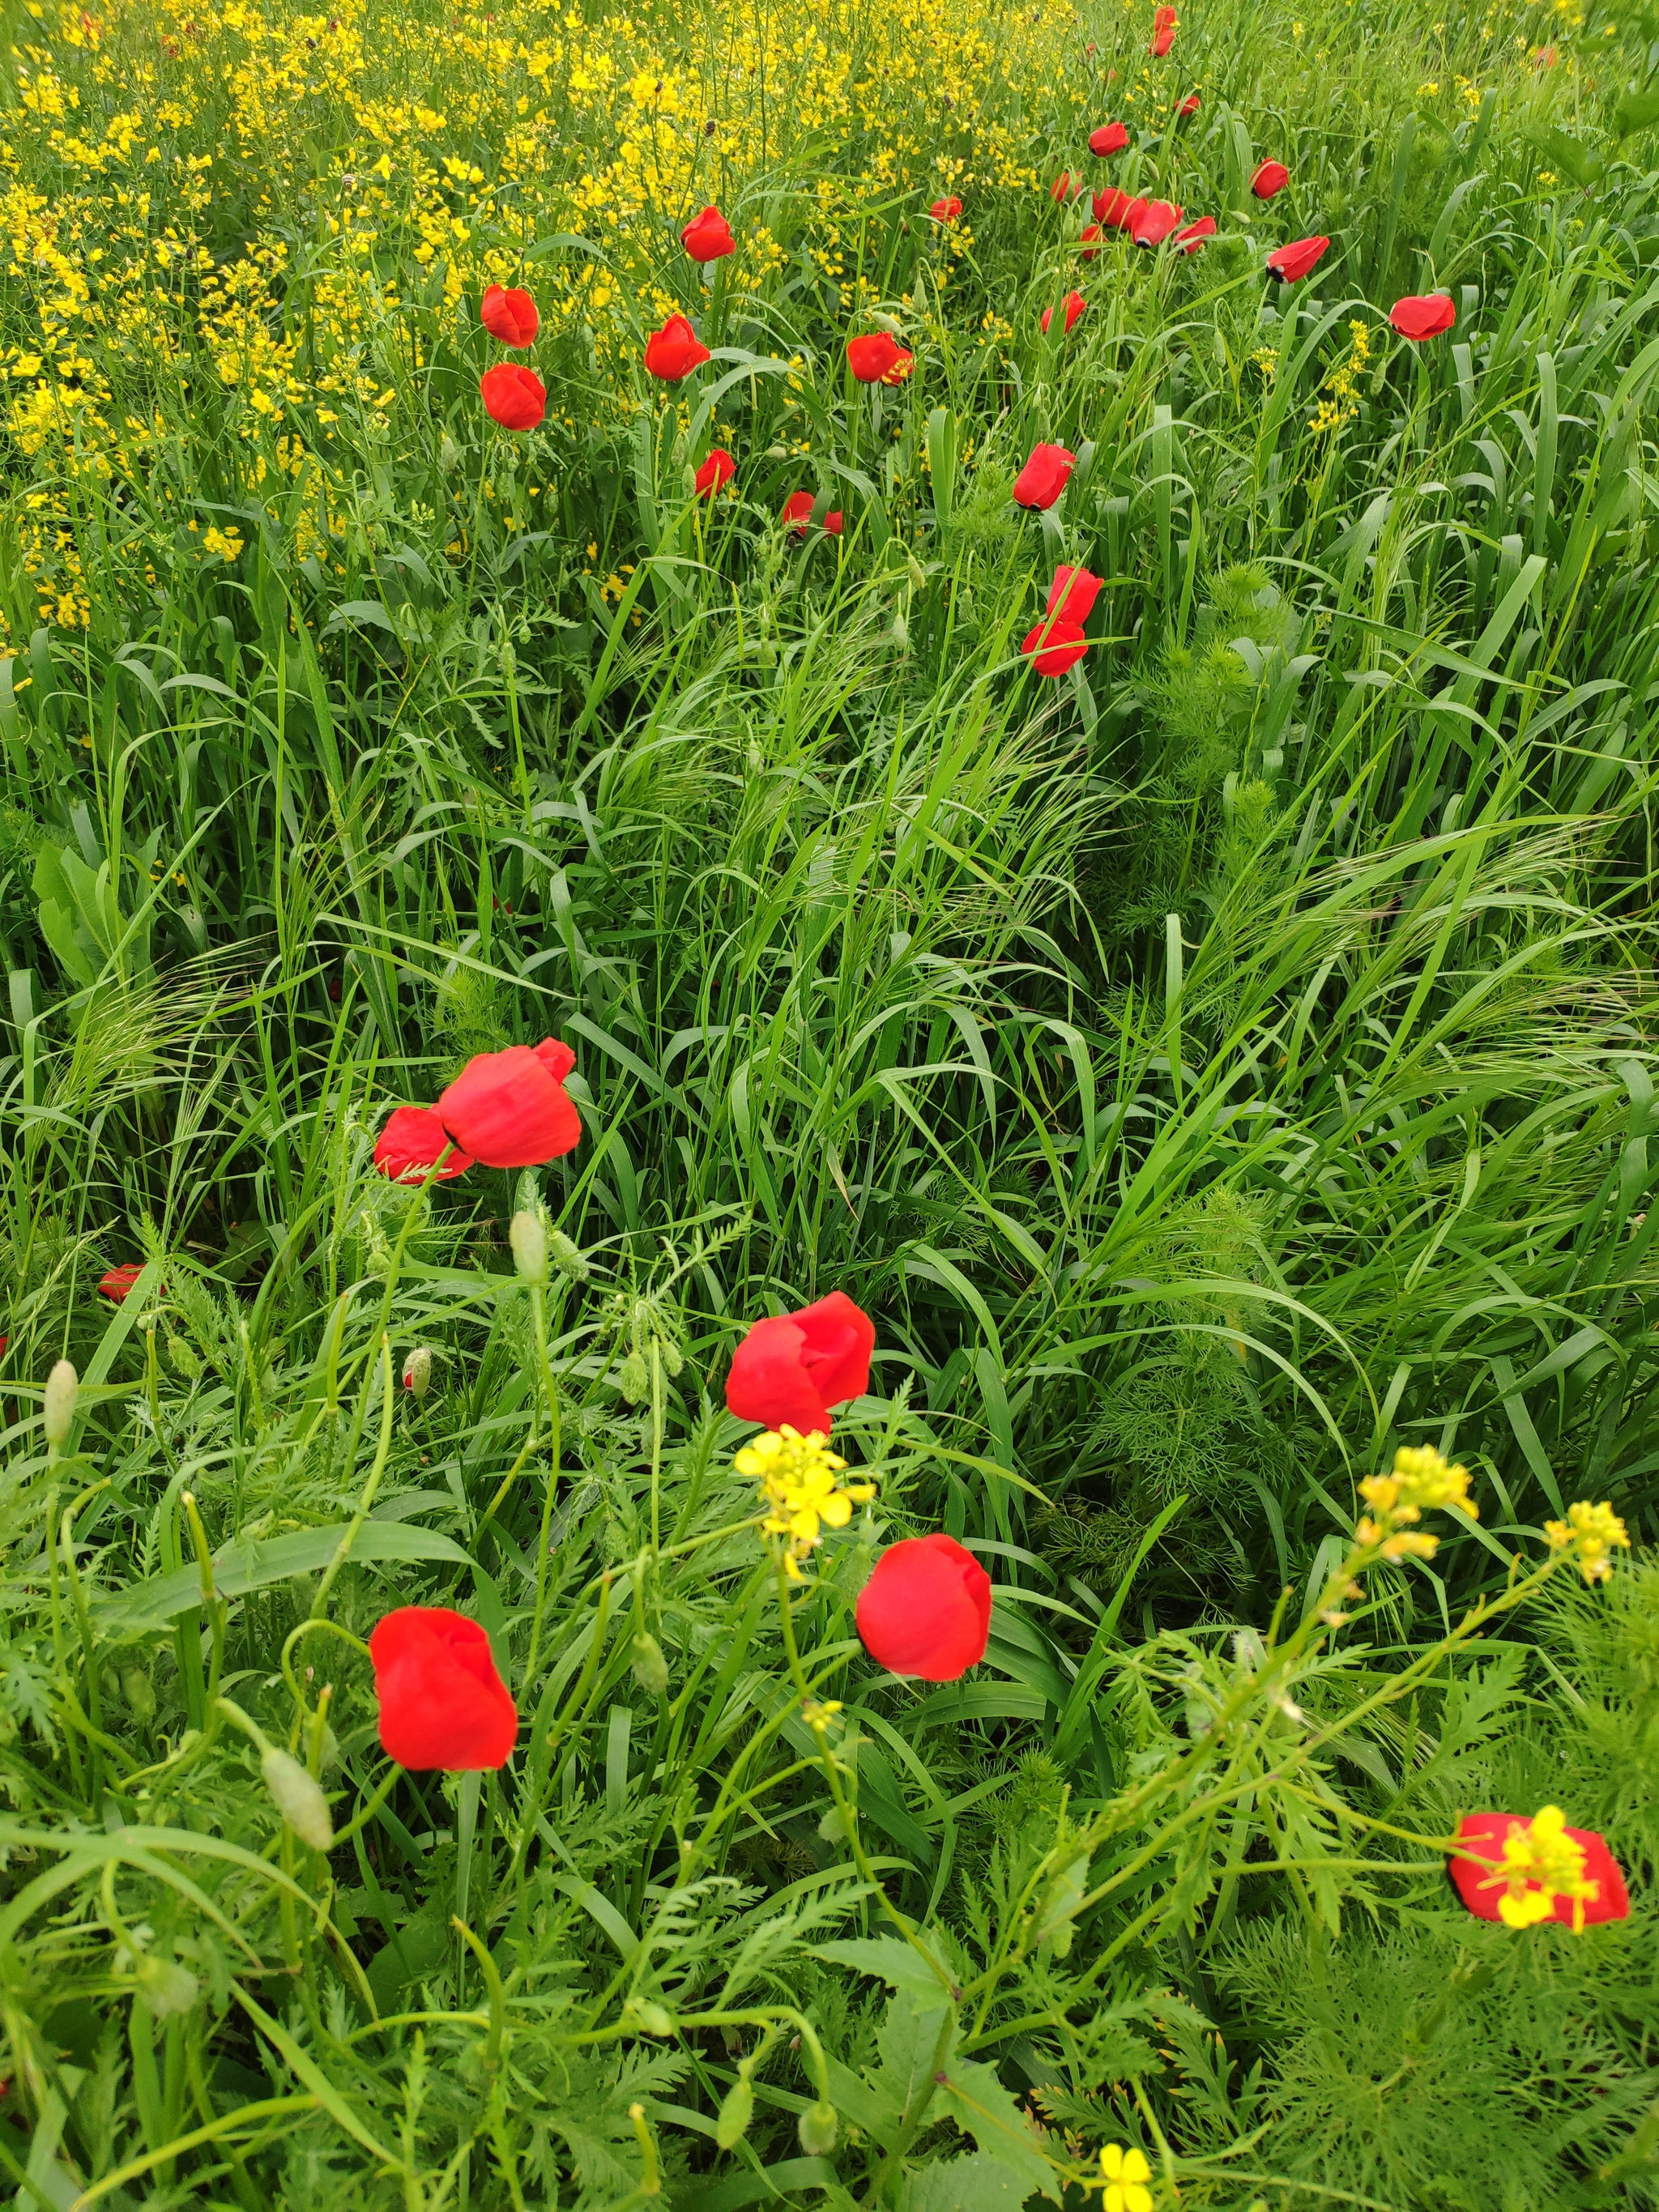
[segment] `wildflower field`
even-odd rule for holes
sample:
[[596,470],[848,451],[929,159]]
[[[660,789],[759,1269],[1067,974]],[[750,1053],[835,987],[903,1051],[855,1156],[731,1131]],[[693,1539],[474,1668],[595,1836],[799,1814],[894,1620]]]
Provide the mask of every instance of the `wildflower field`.
[[1659,2204],[1659,1291],[1653,906],[1659,716],[1659,15],[1620,2],[1261,0],[340,0],[331,14],[250,0],[6,1],[0,93],[0,2197],[22,2212],[738,2212],[754,2205],[903,2212],[1529,2212]]

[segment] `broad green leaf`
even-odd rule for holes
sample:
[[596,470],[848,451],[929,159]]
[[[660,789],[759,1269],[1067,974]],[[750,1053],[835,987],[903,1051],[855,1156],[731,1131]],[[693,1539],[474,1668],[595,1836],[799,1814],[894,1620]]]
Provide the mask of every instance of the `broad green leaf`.
[[908,2176],[899,2200],[899,2212],[1017,2212],[1025,2203],[1033,2185],[1015,2168],[981,2151],[962,2157],[933,2162]]
[[[320,1571],[333,1558],[347,1527],[342,1524],[229,1547],[213,1562],[214,1586],[218,1597],[230,1600],[292,1576]],[[100,1632],[112,1638],[164,1626],[201,1601],[200,1571],[191,1565],[113,1593],[100,1594],[94,1607]],[[350,1553],[354,1561],[374,1564],[433,1562],[467,1565],[469,1555],[448,1536],[410,1524],[370,1521],[358,1531]]]

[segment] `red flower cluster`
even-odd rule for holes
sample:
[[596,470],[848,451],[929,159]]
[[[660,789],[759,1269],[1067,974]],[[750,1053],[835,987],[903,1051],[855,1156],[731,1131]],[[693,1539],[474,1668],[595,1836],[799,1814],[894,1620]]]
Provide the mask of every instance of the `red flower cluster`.
[[1153,34],[1149,51],[1154,58],[1161,58],[1167,55],[1174,44],[1179,19],[1176,8],[1164,4],[1158,8],[1155,14]]
[[[496,363],[480,377],[480,393],[487,413],[496,424],[513,432],[535,428],[544,419],[546,398],[545,386],[529,368],[519,363]],[[528,290],[492,284],[485,290],[480,307],[480,319],[491,336],[511,349],[526,348],[533,343],[539,327],[538,310]]]
[[1029,632],[1021,647],[1040,678],[1058,678],[1082,659],[1089,646],[1084,628],[1103,581],[1084,568],[1061,565],[1057,570],[1048,596],[1044,619]]
[[493,1168],[520,1168],[544,1164],[574,1149],[581,1134],[580,1119],[562,1082],[575,1064],[574,1052],[560,1040],[548,1038],[534,1049],[521,1046],[473,1057],[434,1107],[401,1107],[390,1117],[375,1147],[374,1164],[388,1179],[401,1182],[422,1182],[448,1146],[453,1147],[437,1170],[436,1180],[448,1180],[477,1163]]
[[866,385],[880,384],[893,386],[902,384],[915,368],[915,356],[884,331],[849,339],[846,349],[849,367],[855,380]]

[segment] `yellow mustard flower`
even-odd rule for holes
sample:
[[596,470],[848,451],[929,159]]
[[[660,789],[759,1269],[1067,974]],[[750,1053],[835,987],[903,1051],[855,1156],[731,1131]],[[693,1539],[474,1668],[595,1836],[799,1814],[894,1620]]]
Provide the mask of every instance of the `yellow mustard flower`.
[[1607,1580],[1612,1574],[1611,1550],[1614,1547],[1629,1548],[1631,1540],[1625,1524],[1609,1504],[1579,1501],[1568,1507],[1567,1520],[1546,1522],[1545,1532],[1553,1552],[1571,1549],[1587,1583]]
[[1584,1852],[1566,1832],[1564,1815],[1559,1808],[1545,1807],[1528,1825],[1513,1827],[1504,1839],[1503,1864],[1481,1886],[1486,1887],[1503,1886],[1504,1893],[1498,1899],[1498,1915],[1508,1927],[1519,1929],[1551,1918],[1557,1899],[1564,1897],[1573,1902],[1573,1932],[1583,1932],[1585,1904],[1598,1897],[1598,1884],[1587,1877]]
[[839,1487],[837,1479],[848,1463],[829,1449],[826,1437],[816,1430],[805,1436],[787,1424],[753,1437],[734,1457],[736,1470],[760,1484],[762,1504],[766,1508],[763,1532],[786,1539],[785,1564],[791,1578],[799,1578],[800,1563],[821,1541],[821,1526],[841,1528],[849,1521],[853,1507],[874,1497],[873,1486],[866,1483]]

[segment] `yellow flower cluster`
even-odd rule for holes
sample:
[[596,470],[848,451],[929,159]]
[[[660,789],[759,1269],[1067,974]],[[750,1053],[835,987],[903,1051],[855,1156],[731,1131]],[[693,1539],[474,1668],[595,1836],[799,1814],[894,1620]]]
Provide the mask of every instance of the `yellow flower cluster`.
[[1335,432],[1359,415],[1359,380],[1370,356],[1370,335],[1366,323],[1356,319],[1349,323],[1350,351],[1326,377],[1322,389],[1325,394],[1310,421],[1315,432]]
[[1400,1447],[1389,1474],[1369,1477],[1359,1484],[1360,1494],[1374,1515],[1362,1517],[1356,1528],[1356,1541],[1365,1550],[1377,1552],[1383,1559],[1395,1563],[1407,1557],[1431,1558],[1437,1548],[1439,1539],[1411,1528],[1425,1510],[1453,1508],[1478,1519],[1478,1507],[1468,1495],[1469,1474],[1465,1467],[1450,1463],[1435,1447]]
[[1578,1501],[1568,1507],[1566,1521],[1547,1522],[1544,1531],[1553,1553],[1570,1549],[1587,1583],[1607,1580],[1613,1572],[1611,1553],[1614,1547],[1629,1548],[1631,1541],[1626,1528],[1610,1504]]
[[800,1579],[800,1562],[821,1542],[820,1524],[836,1529],[848,1524],[854,1506],[874,1497],[873,1486],[866,1483],[838,1487],[837,1478],[848,1463],[829,1450],[826,1438],[816,1430],[804,1437],[787,1424],[755,1437],[735,1455],[736,1471],[759,1483],[765,1517],[762,1524],[764,1534],[785,1538],[784,1559],[790,1577]]
[[1521,1929],[1551,1918],[1558,1898],[1567,1898],[1573,1905],[1573,1932],[1583,1933],[1584,1905],[1598,1898],[1599,1884],[1586,1875],[1584,1852],[1565,1831],[1564,1814],[1557,1807],[1545,1807],[1529,1824],[1514,1826],[1504,1838],[1502,1865],[1480,1885],[1485,1888],[1504,1887],[1498,1907],[1500,1918],[1511,1929]]

